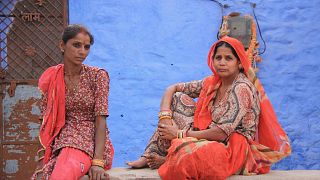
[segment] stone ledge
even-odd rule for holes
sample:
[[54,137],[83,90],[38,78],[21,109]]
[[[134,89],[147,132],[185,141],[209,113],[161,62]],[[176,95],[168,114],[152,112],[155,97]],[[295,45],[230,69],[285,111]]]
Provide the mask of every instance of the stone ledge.
[[[296,170],[286,171],[274,170],[267,174],[262,175],[248,176],[235,175],[228,178],[228,180],[271,180],[269,179],[276,180],[286,180],[290,179],[291,180],[319,180],[320,178],[320,170]],[[135,179],[146,180],[144,179],[152,180],[156,180],[160,179],[159,174],[158,176],[157,170],[152,170],[148,168],[142,169],[134,169],[119,167],[121,168],[111,168],[113,169],[107,171],[109,174],[111,180],[131,180]]]

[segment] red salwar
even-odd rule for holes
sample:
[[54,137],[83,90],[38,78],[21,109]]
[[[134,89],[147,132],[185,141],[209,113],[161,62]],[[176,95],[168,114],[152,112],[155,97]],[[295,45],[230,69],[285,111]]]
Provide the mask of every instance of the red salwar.
[[61,150],[55,164],[55,166],[49,179],[52,180],[76,180],[85,175],[88,171],[91,166],[91,160],[89,156],[84,152],[80,150],[72,148],[66,147]]

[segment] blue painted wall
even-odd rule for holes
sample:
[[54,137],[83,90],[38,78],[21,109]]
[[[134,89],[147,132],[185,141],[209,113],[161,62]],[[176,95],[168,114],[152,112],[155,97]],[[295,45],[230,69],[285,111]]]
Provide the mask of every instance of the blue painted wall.
[[[209,47],[215,41],[221,18],[221,11],[217,4],[208,0],[128,0],[124,1],[114,0],[69,0],[70,23],[81,23],[87,25],[94,35],[96,40],[86,63],[107,69],[111,77],[110,106],[110,116],[107,120],[115,150],[114,167],[124,166],[125,161],[136,159],[143,151],[157,124],[157,114],[162,93],[168,85],[178,82],[201,79],[211,73],[206,64],[206,58]],[[319,14],[320,0],[301,1],[261,0],[220,0],[224,4],[231,6],[225,10],[225,14],[236,11],[246,14],[252,14],[250,2],[257,3],[256,12],[267,47],[267,51],[262,56],[264,60],[258,65],[260,69],[258,74],[275,109],[280,122],[288,134],[292,142],[293,152],[291,156],[275,165],[273,169],[320,169],[320,81],[320,53],[318,49],[320,45],[320,18]]]

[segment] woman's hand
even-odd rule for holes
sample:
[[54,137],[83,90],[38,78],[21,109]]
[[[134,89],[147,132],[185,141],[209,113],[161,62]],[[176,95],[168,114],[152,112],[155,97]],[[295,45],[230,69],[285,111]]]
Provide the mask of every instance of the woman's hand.
[[91,166],[89,170],[89,176],[90,180],[105,180],[109,179],[109,175],[105,172],[104,168],[103,168],[99,166]]
[[159,123],[158,125],[158,129],[160,137],[163,139],[171,140],[176,138],[177,137],[177,133],[179,130],[179,129],[175,123],[172,124],[174,125],[171,125]]

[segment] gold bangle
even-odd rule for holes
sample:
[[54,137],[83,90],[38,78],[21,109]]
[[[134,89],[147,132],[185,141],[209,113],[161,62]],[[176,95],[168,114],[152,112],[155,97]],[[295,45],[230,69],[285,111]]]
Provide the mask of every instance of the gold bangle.
[[159,118],[163,116],[168,116],[172,117],[172,112],[170,111],[160,111],[158,114],[158,116]]
[[102,159],[94,159],[93,158],[92,163],[104,163],[106,162]]
[[179,130],[177,133],[177,138],[179,139],[183,138],[183,130]]
[[160,119],[158,120],[169,119],[171,120],[171,116],[162,116],[158,118]]
[[102,159],[93,159],[92,162],[92,166],[98,166],[104,168],[105,164],[105,161]]

